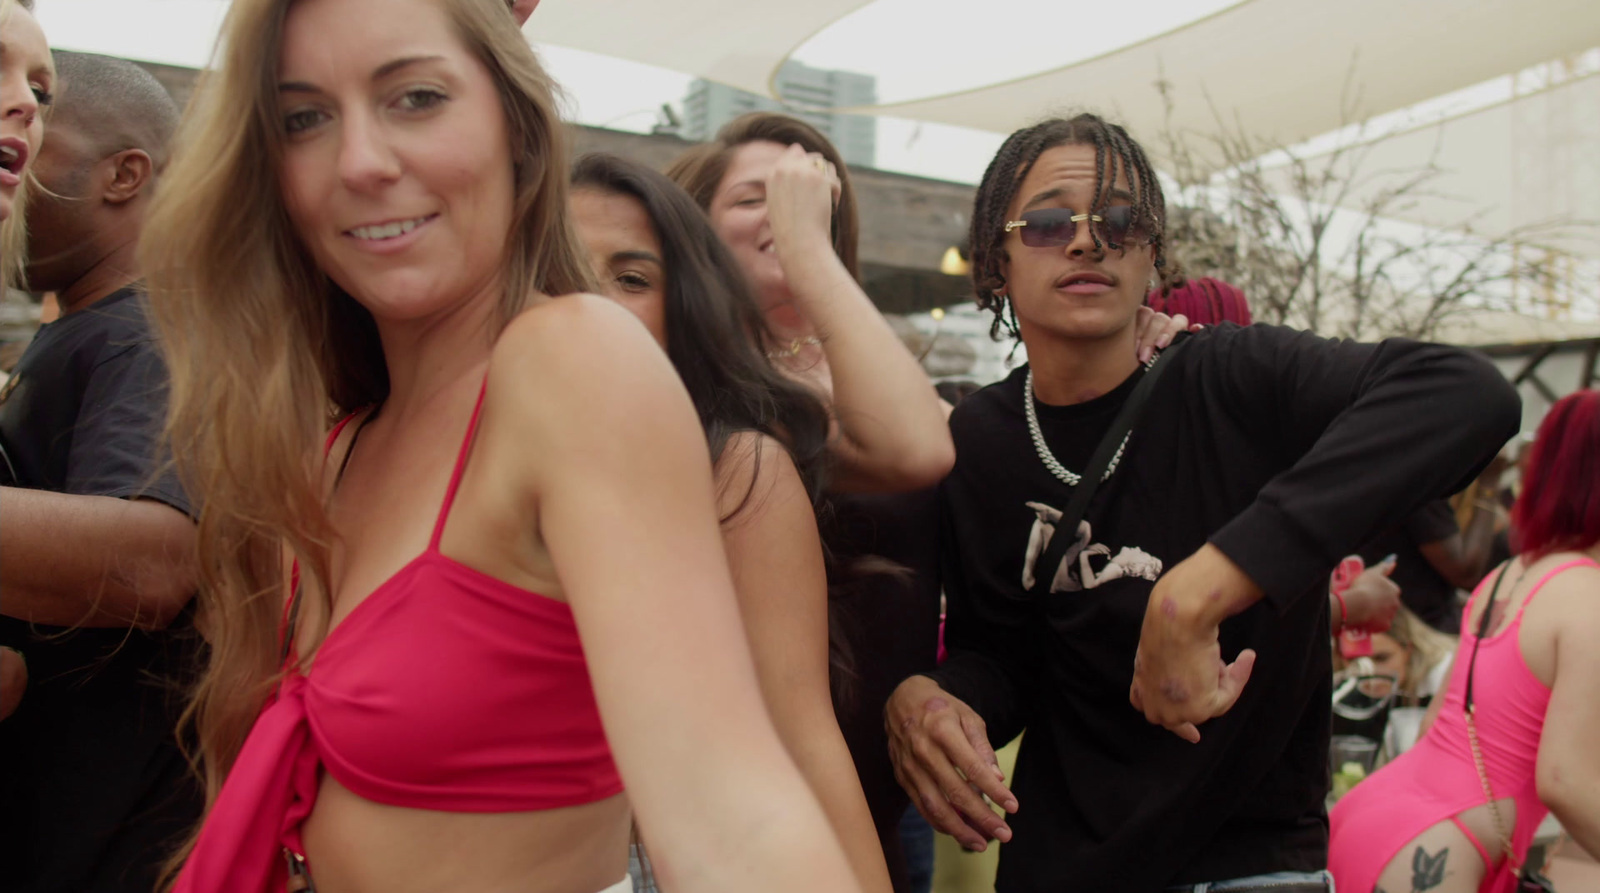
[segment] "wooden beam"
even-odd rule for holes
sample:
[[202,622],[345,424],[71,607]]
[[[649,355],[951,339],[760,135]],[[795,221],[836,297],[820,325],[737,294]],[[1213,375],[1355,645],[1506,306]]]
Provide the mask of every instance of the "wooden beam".
[[[1546,401],[1552,404],[1558,401],[1559,397],[1554,391],[1535,374],[1528,374],[1525,378],[1525,382],[1531,384],[1544,397]],[[1518,385],[1524,382],[1519,380]]]
[[[1529,357],[1523,367],[1512,379],[1513,383],[1519,385],[1532,376],[1539,365],[1556,350],[1556,345],[1552,343],[1547,343]],[[1548,393],[1548,389],[1541,384],[1539,386],[1543,392]]]

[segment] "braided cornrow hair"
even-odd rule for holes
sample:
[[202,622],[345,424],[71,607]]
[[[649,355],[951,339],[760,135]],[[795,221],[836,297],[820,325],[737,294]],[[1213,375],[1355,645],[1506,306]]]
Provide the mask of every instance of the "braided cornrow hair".
[[[1164,247],[1165,205],[1163,190],[1142,148],[1122,127],[1091,113],[1081,113],[1069,119],[1052,118],[1013,133],[1001,147],[987,169],[977,191],[969,236],[972,276],[977,304],[995,315],[990,337],[1000,341],[1002,331],[1020,340],[1019,326],[999,267],[1006,254],[1002,246],[1007,213],[1019,187],[1043,152],[1062,145],[1093,145],[1096,156],[1096,207],[1108,195],[1117,170],[1126,171],[1134,201],[1133,231],[1143,232],[1155,255],[1155,265],[1164,291],[1182,283],[1183,278],[1176,264],[1168,264]],[[1098,227],[1090,227],[1096,250],[1105,250]]]

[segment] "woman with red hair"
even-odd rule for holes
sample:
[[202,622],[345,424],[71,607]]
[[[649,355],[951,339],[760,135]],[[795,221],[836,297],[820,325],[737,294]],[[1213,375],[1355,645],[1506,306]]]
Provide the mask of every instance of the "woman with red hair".
[[1190,278],[1182,285],[1166,290],[1158,288],[1147,296],[1146,303],[1152,310],[1172,316],[1185,315],[1191,323],[1198,325],[1215,325],[1229,321],[1245,327],[1253,322],[1248,300],[1240,288],[1222,280],[1209,277]]
[[1513,891],[1536,827],[1550,811],[1585,851],[1600,852],[1600,762],[1593,758],[1600,735],[1600,527],[1600,390],[1575,392],[1556,403],[1540,427],[1525,469],[1522,494],[1512,512],[1517,556],[1484,579],[1465,608],[1460,646],[1444,696],[1435,698],[1424,739],[1342,799],[1331,814],[1330,868],[1341,891]]

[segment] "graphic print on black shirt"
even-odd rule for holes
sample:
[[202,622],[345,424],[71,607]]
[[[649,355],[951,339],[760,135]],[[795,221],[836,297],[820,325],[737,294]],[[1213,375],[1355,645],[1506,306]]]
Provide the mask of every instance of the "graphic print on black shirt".
[[[1076,543],[1069,547],[1055,573],[1049,592],[1077,591],[1096,588],[1104,583],[1125,577],[1139,577],[1153,582],[1158,579],[1164,567],[1160,559],[1135,546],[1125,546],[1112,558],[1110,547],[1103,544],[1092,544],[1092,525],[1086,520],[1079,523]],[[1039,502],[1028,501],[1025,505],[1035,513],[1036,519],[1029,533],[1024,559],[1022,585],[1025,590],[1031,590],[1035,584],[1036,563],[1048,549],[1064,511]],[[1104,559],[1097,570],[1095,558]]]
[[[1326,769],[1331,690],[1325,579],[1337,559],[1426,500],[1458,488],[1515,432],[1519,418],[1515,393],[1487,362],[1452,349],[1401,341],[1370,345],[1331,341],[1281,328],[1226,326],[1196,334],[1152,394],[1116,471],[1097,490],[1067,561],[1053,570],[1049,595],[1031,600],[1024,585],[1046,570],[1033,566],[1072,492],[1044,467],[1028,434],[1023,401],[1025,369],[963,401],[951,418],[957,464],[941,489],[942,567],[949,608],[946,637],[951,659],[928,675],[983,716],[996,746],[1026,730],[1011,784],[1019,802],[995,883],[999,892],[1141,890],[1288,870],[1319,871],[1326,860]],[[1134,653],[1154,580],[1209,541],[1263,588],[1263,600],[1222,624],[1219,641],[1225,661],[1249,646],[1259,653],[1253,676],[1231,712],[1203,725],[1195,746],[1148,722],[1128,702]],[[1060,463],[1081,471],[1133,388],[1137,375],[1108,394],[1073,406],[1036,405],[1044,438]]]

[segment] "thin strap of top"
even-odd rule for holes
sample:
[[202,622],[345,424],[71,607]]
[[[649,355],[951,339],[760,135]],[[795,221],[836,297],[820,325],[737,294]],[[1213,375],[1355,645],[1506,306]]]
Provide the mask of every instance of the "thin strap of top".
[[326,459],[331,452],[333,446],[343,431],[348,425],[360,412],[356,412],[348,415],[341,419],[332,429],[325,440],[324,449],[324,458]]
[[[1590,566],[1600,568],[1600,564],[1589,558],[1580,558],[1564,562],[1543,574],[1528,592],[1522,603],[1517,609],[1511,623],[1519,621],[1522,614],[1538,593],[1552,578],[1574,567]],[[1501,567],[1499,574],[1503,576],[1510,568],[1510,562]],[[1506,624],[1503,629],[1512,624]]]
[[487,375],[480,389],[447,489],[428,547],[430,551],[438,551],[443,531],[460,484],[473,441],[487,389]]
[[1600,567],[1594,560],[1586,558],[1569,560],[1561,564],[1544,574],[1535,584],[1523,601],[1517,612],[1519,617],[1546,583],[1559,574],[1575,567],[1586,566]]
[[[279,637],[282,653],[280,664],[286,664],[292,647],[291,627],[297,617],[300,592],[300,571],[298,559],[291,562],[290,575],[290,598],[286,601],[280,618]],[[368,421],[377,413],[374,409],[355,429],[351,442],[345,451],[335,478],[334,487],[341,480],[349,463],[355,444]],[[334,445],[347,426],[361,413],[357,411],[342,418],[331,430],[325,440],[324,449],[324,461],[328,458]]]

